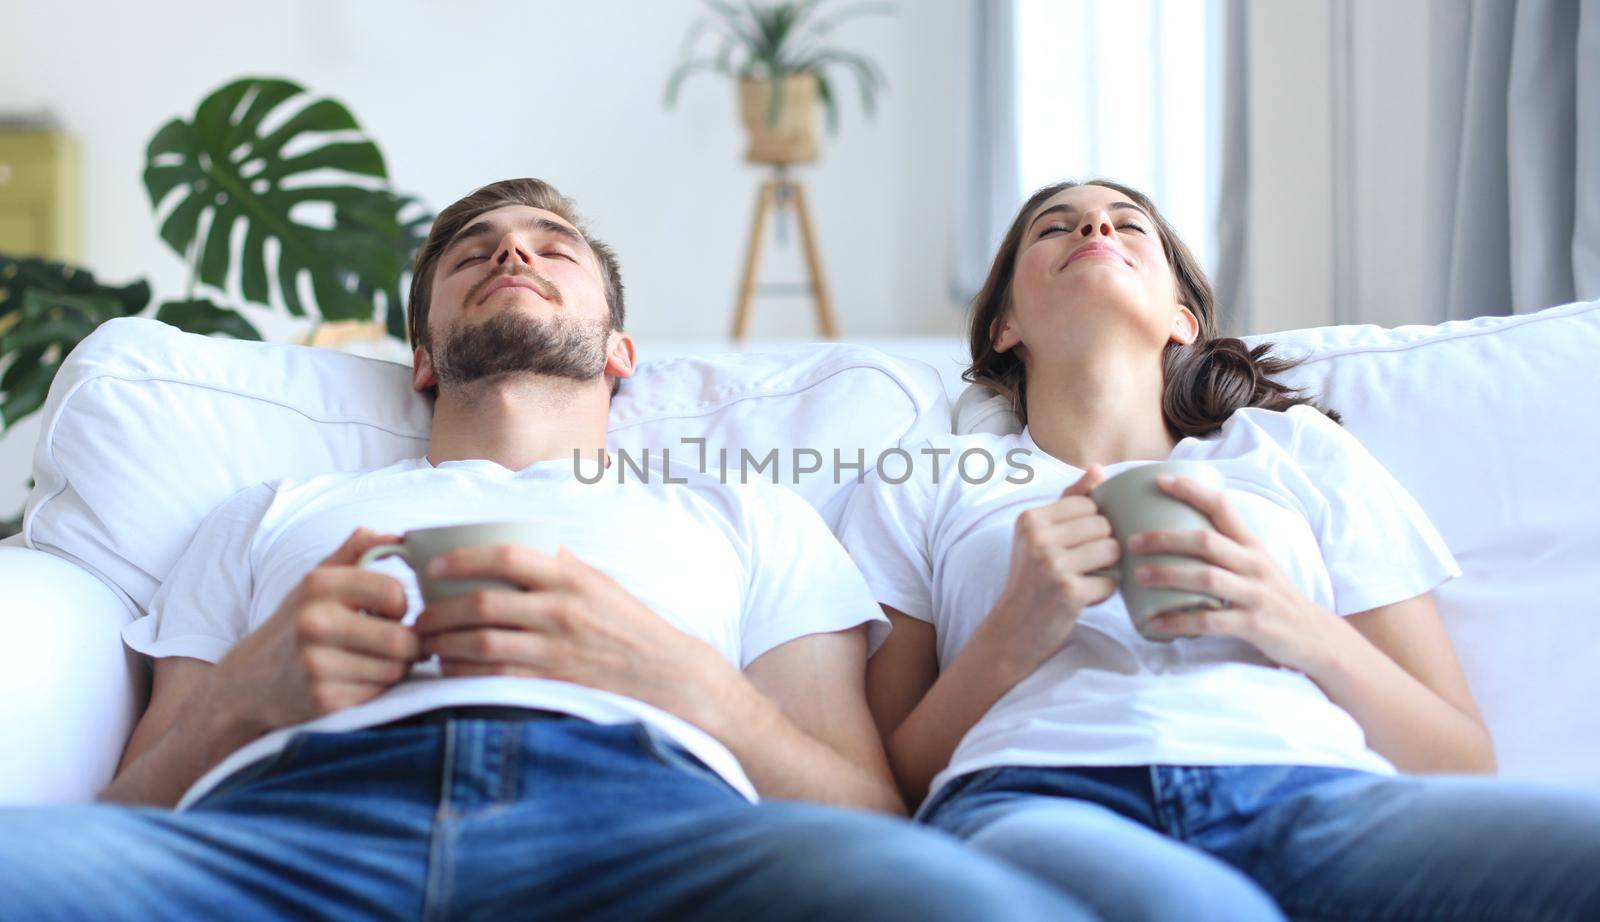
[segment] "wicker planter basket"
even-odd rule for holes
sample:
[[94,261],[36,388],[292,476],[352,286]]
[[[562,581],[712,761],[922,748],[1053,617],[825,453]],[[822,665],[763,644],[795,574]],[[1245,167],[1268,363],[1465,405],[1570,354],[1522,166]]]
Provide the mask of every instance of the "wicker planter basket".
[[750,139],[746,160],[752,163],[781,165],[813,162],[818,159],[817,131],[818,119],[817,79],[814,74],[802,73],[783,76],[780,108],[776,122],[771,121],[769,112],[772,101],[771,81],[767,79],[742,79],[739,84],[741,114]]

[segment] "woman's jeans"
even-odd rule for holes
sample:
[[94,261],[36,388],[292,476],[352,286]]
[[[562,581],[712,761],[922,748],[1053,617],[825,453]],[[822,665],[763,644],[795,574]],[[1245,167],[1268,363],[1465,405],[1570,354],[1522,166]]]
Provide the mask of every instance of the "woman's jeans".
[[0,810],[0,919],[618,919],[1086,919],[1079,906],[1047,884],[967,848],[952,837],[887,816],[792,802],[751,804],[687,752],[642,724],[598,725],[574,718],[552,716],[520,721],[453,718],[435,725],[396,725],[355,732],[297,734],[280,754],[239,772],[186,811],[102,804]]
[[1107,920],[1238,920],[1271,919],[1344,920],[1600,920],[1600,797],[1583,790],[1466,776],[1385,776],[1353,770],[1286,766],[1139,766],[1082,768],[993,768],[955,778],[920,811],[918,818],[1050,881]]

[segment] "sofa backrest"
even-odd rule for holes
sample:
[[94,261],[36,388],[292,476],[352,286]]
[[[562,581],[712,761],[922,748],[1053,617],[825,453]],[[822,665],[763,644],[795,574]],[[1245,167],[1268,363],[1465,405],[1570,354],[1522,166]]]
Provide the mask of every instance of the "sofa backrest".
[[[210,510],[239,490],[261,481],[380,467],[426,453],[432,406],[410,387],[410,366],[318,348],[200,336],[145,318],[121,318],[104,324],[72,350],[53,382],[43,412],[23,530],[26,544],[75,561],[99,577],[141,612]],[[703,438],[710,472],[733,482],[779,477],[835,525],[855,476],[834,477],[832,452],[851,462],[949,430],[949,402],[933,368],[860,346],[825,343],[754,354],[711,355],[643,364],[612,401],[609,447],[635,456],[669,450],[676,462],[698,467],[701,446],[681,439]],[[795,464],[793,448],[815,450],[829,462],[814,471],[808,455]],[[753,461],[741,468],[741,450],[751,451]],[[719,462],[723,449],[731,456],[725,472]],[[778,448],[777,469],[764,461]]]
[[1586,302],[1526,315],[1394,328],[1355,326],[1299,331],[1269,338],[1280,352],[1310,356],[1290,377],[1342,413],[1348,428],[1397,476],[1431,516],[1463,569],[1463,576],[1440,587],[1435,598],[1497,745],[1502,775],[1600,784],[1600,673],[1600,509],[1600,302]]

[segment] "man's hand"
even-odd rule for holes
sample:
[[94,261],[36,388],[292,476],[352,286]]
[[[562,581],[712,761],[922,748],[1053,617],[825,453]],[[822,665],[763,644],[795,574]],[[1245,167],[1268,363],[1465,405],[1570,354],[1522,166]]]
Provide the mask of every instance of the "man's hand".
[[424,654],[438,654],[443,676],[511,675],[555,679],[620,694],[654,705],[715,734],[715,716],[704,709],[730,681],[743,681],[740,672],[709,645],[673,627],[605,574],[562,549],[556,557],[517,545],[501,544],[465,548],[439,556],[428,571],[435,579],[496,578],[521,588],[517,591],[479,590],[430,603],[414,622]]
[[216,665],[212,690],[235,723],[256,735],[369,701],[403,679],[420,654],[415,632],[401,624],[407,605],[403,585],[393,577],[356,567],[361,554],[371,547],[400,540],[400,536],[376,534],[364,529],[357,529],[345,543],[305,576],[287,596],[273,616],[259,629],[240,642]]

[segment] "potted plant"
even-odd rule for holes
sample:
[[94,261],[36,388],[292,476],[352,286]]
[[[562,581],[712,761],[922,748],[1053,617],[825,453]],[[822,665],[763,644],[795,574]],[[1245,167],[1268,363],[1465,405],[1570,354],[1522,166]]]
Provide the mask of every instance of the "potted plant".
[[764,4],[748,0],[740,6],[723,0],[705,0],[715,15],[692,23],[684,42],[682,60],[669,77],[664,101],[672,107],[684,79],[703,70],[737,79],[741,114],[750,139],[745,159],[752,163],[780,165],[814,162],[818,157],[816,124],[818,106],[825,113],[830,134],[838,129],[838,102],[831,74],[842,68],[855,77],[866,113],[872,114],[884,80],[878,68],[864,56],[827,44],[836,25],[855,16],[888,13],[893,7],[882,3],[857,3],[825,14],[819,10],[826,0],[793,0]]
[[[259,340],[257,329],[233,305],[246,303],[319,321],[307,344],[337,347],[372,336],[406,339],[406,318],[401,293],[412,256],[433,218],[418,202],[389,188],[382,154],[343,105],[282,79],[246,78],[229,83],[204,98],[191,120],[173,119],[159,129],[148,146],[144,183],[164,241],[191,269],[185,296],[159,304],[153,317],[189,332]],[[0,256],[0,434],[39,409],[64,358],[106,319],[143,314],[152,298],[146,281],[109,286],[81,268],[42,259]],[[17,531],[18,521],[0,521],[0,538]]]

